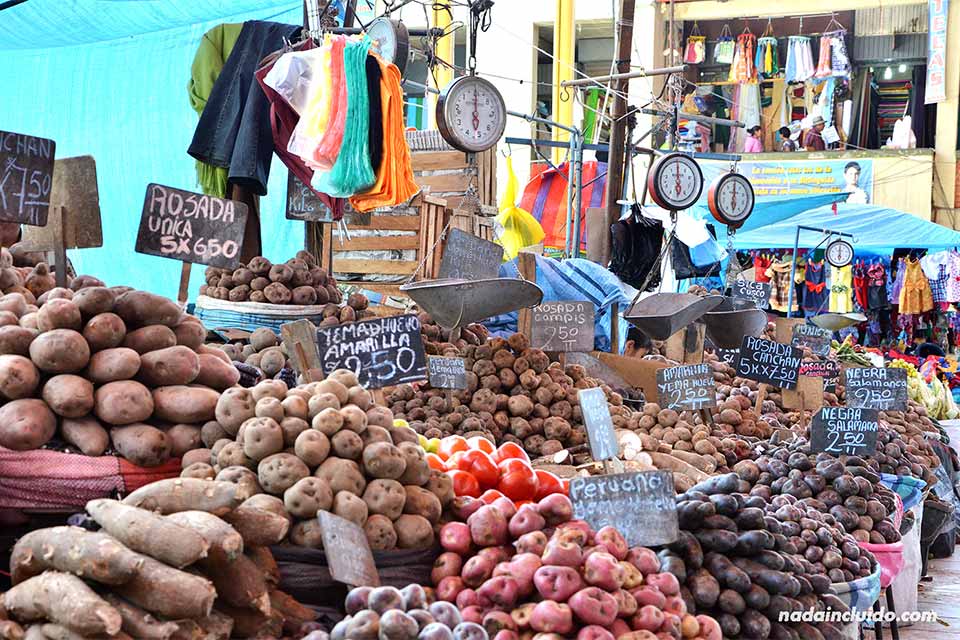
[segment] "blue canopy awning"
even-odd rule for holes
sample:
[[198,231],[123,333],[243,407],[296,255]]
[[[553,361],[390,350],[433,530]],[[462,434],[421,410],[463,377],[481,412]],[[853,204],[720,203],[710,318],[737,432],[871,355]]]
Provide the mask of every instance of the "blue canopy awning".
[[[872,205],[856,205],[843,203],[838,205],[835,214],[832,206],[825,206],[801,213],[772,224],[737,234],[734,239],[735,249],[789,248],[794,246],[797,229],[799,225],[853,234],[854,249],[886,254],[896,248],[946,249],[960,245],[960,232],[895,209]],[[800,234],[799,247],[810,248],[820,244],[824,237],[823,233],[803,230]]]

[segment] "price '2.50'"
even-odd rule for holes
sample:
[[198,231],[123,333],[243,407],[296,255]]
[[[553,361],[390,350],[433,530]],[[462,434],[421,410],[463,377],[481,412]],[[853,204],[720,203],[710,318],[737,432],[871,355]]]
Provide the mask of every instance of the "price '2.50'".
[[858,448],[866,444],[865,434],[862,432],[842,431],[835,429],[830,429],[828,432],[829,443],[825,450],[826,453],[843,454],[854,454]]
[[562,326],[557,327],[553,326],[548,326],[544,328],[544,334],[547,338],[547,342],[541,348],[546,351],[551,351],[550,347],[555,338],[560,342],[566,344],[571,344],[575,343],[579,334],[579,327],[574,326],[570,327]]
[[228,259],[236,257],[239,252],[240,247],[238,243],[232,240],[222,242],[215,238],[206,239],[202,237],[196,238],[180,238],[170,235],[160,236],[160,250],[163,255],[177,255],[182,254],[199,256],[207,259],[211,259],[221,255]]
[[[392,379],[398,371],[402,374],[410,373],[416,363],[416,352],[408,347],[400,347],[396,352],[395,362],[385,359],[390,355],[390,351],[384,350],[371,352],[371,363],[365,367],[370,380],[380,379],[387,380]],[[355,376],[360,376],[361,368],[364,364],[361,358],[355,355],[351,355],[344,359],[342,366],[347,369],[354,372]]]
[[667,407],[679,406],[688,407],[693,410],[697,410],[706,406],[711,401],[711,393],[709,389],[705,387],[694,388],[672,389],[667,392]]

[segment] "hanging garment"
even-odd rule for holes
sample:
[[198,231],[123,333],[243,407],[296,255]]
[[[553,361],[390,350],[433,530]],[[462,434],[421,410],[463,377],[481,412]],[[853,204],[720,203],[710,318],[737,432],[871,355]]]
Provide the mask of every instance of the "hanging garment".
[[826,272],[823,261],[814,262],[810,261],[807,265],[805,277],[803,296],[803,310],[814,313],[822,312],[827,307],[828,297],[828,293],[826,279]]
[[375,173],[379,170],[383,156],[384,128],[381,89],[382,74],[379,60],[374,55],[367,55],[365,62],[365,71],[367,88],[369,117],[368,140],[368,149],[370,157],[370,163]]
[[883,264],[879,263],[871,264],[867,269],[868,284],[867,295],[867,308],[873,311],[887,310],[890,306],[887,290],[887,283],[886,270]]
[[805,36],[790,36],[788,43],[787,61],[785,75],[785,80],[790,83],[803,82],[814,76],[815,70],[810,42],[810,38]]
[[692,35],[688,37],[685,53],[684,62],[691,64],[699,64],[703,62],[705,58],[705,49],[706,37],[701,35]]
[[729,80],[733,82],[744,83],[753,83],[757,81],[757,71],[754,63],[756,44],[756,36],[751,33],[743,33],[737,37],[735,52],[729,75]]
[[960,253],[951,250],[950,255],[950,260],[947,265],[948,277],[946,288],[946,300],[953,303],[960,302]]
[[757,40],[757,48],[756,52],[755,65],[758,75],[763,78],[770,78],[779,74],[778,45],[777,39],[773,37],[762,37]]
[[270,168],[274,147],[269,119],[270,104],[254,76],[261,60],[269,54],[280,49],[286,41],[296,40],[300,27],[271,22],[247,21],[243,26],[232,51],[216,81],[201,115],[188,152],[194,158],[210,165],[228,169],[228,183],[238,185],[258,195],[266,195]]
[[834,77],[849,77],[850,73],[850,63],[845,40],[847,31],[838,31],[830,34],[831,47],[830,45],[832,73]]
[[831,274],[830,279],[831,283],[830,294],[829,311],[836,313],[848,313],[853,311],[852,298],[852,267],[849,265],[841,268],[831,267]]
[[820,38],[820,46],[818,62],[815,74],[816,77],[821,78],[832,76],[833,72],[831,64],[832,60],[831,53],[831,47],[832,41],[829,36],[825,35]]
[[730,64],[734,61],[735,45],[733,37],[728,25],[725,24],[722,28],[719,38],[714,50],[714,61],[719,64]]
[[935,304],[943,304],[947,303],[946,287],[949,277],[946,264],[939,264],[937,267],[937,274],[935,278],[928,278],[931,291],[932,299]]
[[942,265],[948,265],[951,258],[951,251],[938,251],[940,252],[928,253],[920,259],[920,265],[924,273],[928,279],[936,279],[939,275],[939,267]]
[[611,226],[611,258],[610,271],[616,275],[624,282],[635,288],[648,291],[656,290],[660,283],[660,255],[662,248],[664,231],[660,222],[646,218],[641,214],[638,205],[633,206],[634,215],[627,221],[620,221]]
[[906,263],[901,257],[897,262],[895,273],[892,267],[889,276],[889,283],[888,292],[890,304],[899,305],[900,296],[902,289],[906,272]]
[[919,261],[907,258],[905,262],[904,276],[899,299],[900,315],[915,314],[921,314],[932,310],[934,306],[930,284],[923,272]]
[[855,265],[853,272],[853,286],[854,300],[859,310],[867,310],[867,290],[868,284],[866,271],[862,263]]
[[755,281],[763,283],[770,282],[770,278],[767,274],[767,271],[773,262],[771,258],[762,254],[756,254],[753,259],[753,264],[755,276]]
[[[216,81],[242,30],[243,24],[221,24],[209,30],[202,38],[191,67],[191,78],[188,84],[188,91],[191,105],[199,117],[202,113]],[[210,165],[200,160],[196,160],[197,181],[204,194],[222,198],[226,196],[227,178],[227,168]]]
[[[790,292],[794,284],[790,279],[792,265],[790,261],[773,263],[767,270],[766,275],[770,278],[771,288],[771,292],[769,302],[772,309],[782,312],[787,312],[788,308]],[[791,312],[797,311],[798,307],[798,302],[796,296],[794,296]],[[797,281],[802,282],[804,277],[798,267],[797,272]]]
[[[350,198],[351,206],[358,211],[369,211],[379,207],[393,206],[406,201],[418,192],[419,188],[413,177],[411,157],[404,129],[403,100],[400,72],[396,66],[372,55],[366,61],[375,60],[380,69],[377,93],[379,97],[381,120],[378,129],[382,134],[381,157],[376,166],[376,182],[369,190]],[[376,112],[371,108],[371,130],[375,128]]]

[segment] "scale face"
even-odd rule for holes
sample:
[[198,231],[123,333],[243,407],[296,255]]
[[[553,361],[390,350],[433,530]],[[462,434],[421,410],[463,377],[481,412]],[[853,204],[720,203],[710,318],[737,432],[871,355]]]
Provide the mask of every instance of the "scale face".
[[690,156],[679,153],[671,153],[660,158],[651,169],[648,178],[648,189],[654,202],[664,209],[676,211],[689,208],[696,202],[702,192],[704,181],[702,172],[696,161]]
[[837,239],[829,243],[825,250],[825,258],[830,265],[837,268],[845,267],[853,261],[854,253],[853,246],[845,240]]
[[506,105],[501,95],[494,85],[485,79],[474,76],[463,76],[453,80],[442,92],[436,106],[436,116],[438,127],[443,138],[455,148],[468,153],[482,152],[495,146],[502,136],[506,125]]
[[743,225],[752,212],[754,205],[754,192],[750,181],[743,175],[731,172],[720,176],[712,183],[708,191],[708,205],[712,215],[717,221],[735,229]]
[[394,64],[403,76],[409,57],[409,33],[407,28],[401,21],[380,17],[373,20],[369,25],[366,32],[373,42],[372,50],[379,54],[383,59]]

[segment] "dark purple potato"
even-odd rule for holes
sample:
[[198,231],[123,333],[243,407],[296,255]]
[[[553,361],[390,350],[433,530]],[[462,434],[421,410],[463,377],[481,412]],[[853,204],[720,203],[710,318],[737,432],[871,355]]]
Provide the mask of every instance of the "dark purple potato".
[[417,640],[419,629],[417,621],[413,618],[402,611],[394,609],[385,612],[380,619],[380,627],[378,640]]
[[419,633],[418,640],[454,640],[453,631],[443,624],[436,622],[428,625]]
[[403,598],[404,605],[404,609],[408,611],[412,609],[422,609],[428,606],[428,598],[425,590],[420,584],[411,584],[401,589],[401,594]]
[[428,610],[437,622],[445,625],[451,630],[461,623],[462,619],[459,609],[453,604],[445,601],[437,601],[430,605]]
[[330,640],[346,640],[348,628],[352,620],[352,616],[347,615],[347,617],[335,625],[330,634]]
[[454,628],[453,640],[489,640],[488,635],[482,626],[478,624],[470,622],[462,622]]
[[345,600],[345,608],[348,615],[352,615],[368,608],[368,600],[372,587],[363,586],[352,589],[348,594]]
[[382,614],[390,609],[404,610],[404,600],[402,594],[397,588],[390,586],[384,586],[373,589],[370,593],[367,604],[369,608],[379,614]]
[[378,614],[370,610],[364,610],[353,616],[347,629],[345,637],[349,640],[378,640],[380,627]]
[[435,622],[434,617],[425,609],[414,609],[407,611],[407,614],[416,621],[420,630],[422,630],[428,625]]

